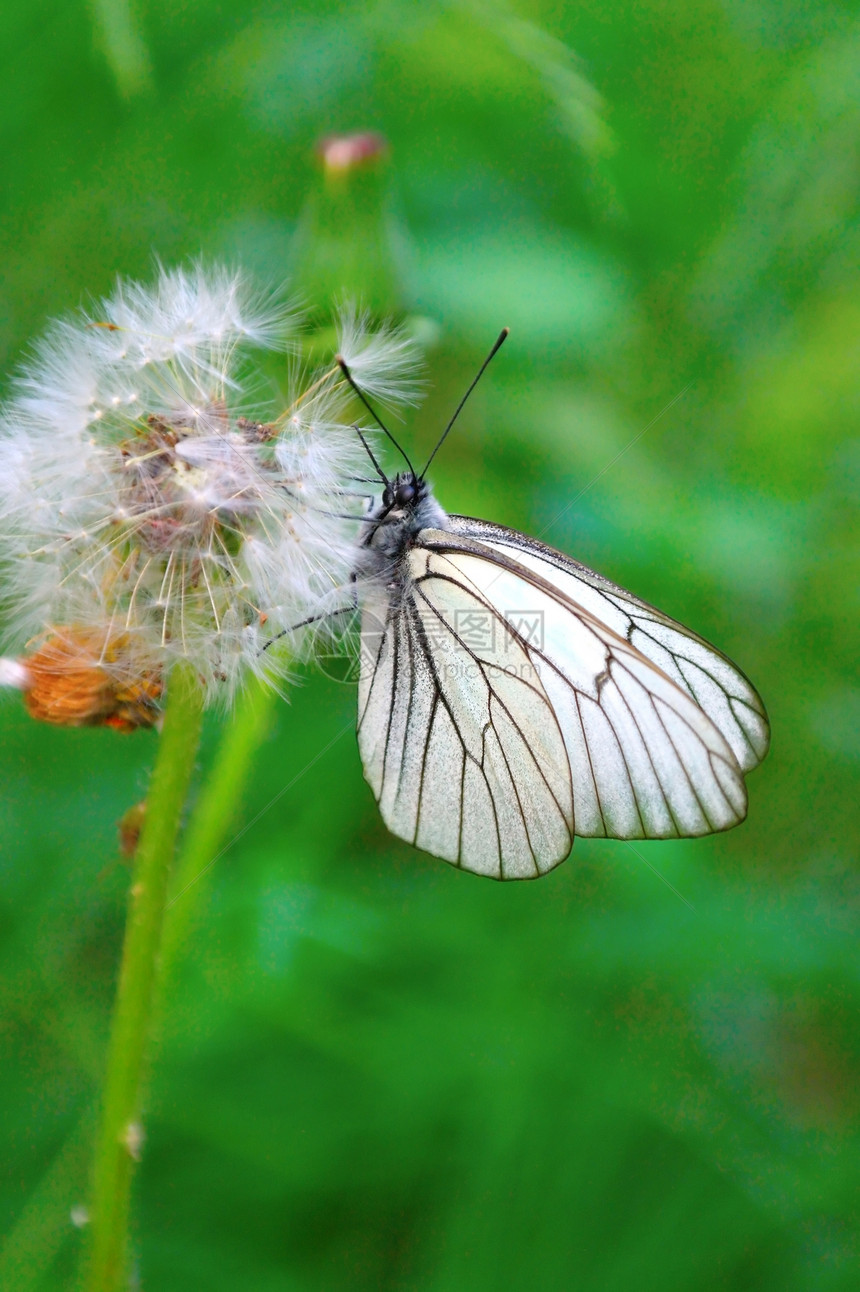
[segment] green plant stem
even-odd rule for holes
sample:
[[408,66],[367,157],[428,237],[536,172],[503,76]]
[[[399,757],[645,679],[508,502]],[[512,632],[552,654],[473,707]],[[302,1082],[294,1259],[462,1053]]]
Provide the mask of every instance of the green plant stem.
[[256,753],[270,726],[277,693],[258,679],[251,679],[246,686],[208,774],[185,832],[171,881],[162,953],[162,982],[168,991],[179,957],[189,944],[196,916],[208,891],[216,862],[225,846],[225,841],[248,781]]
[[198,746],[202,715],[202,695],[197,677],[185,663],[174,666],[169,678],[164,722],[149,790],[145,820],[135,858],[121,966],[108,1049],[101,1118],[94,1158],[89,1256],[85,1285],[89,1292],[113,1292],[126,1286],[131,1179],[142,1136],[140,1125],[144,1078],[159,971],[159,958],[170,871],[182,809],[185,804]]

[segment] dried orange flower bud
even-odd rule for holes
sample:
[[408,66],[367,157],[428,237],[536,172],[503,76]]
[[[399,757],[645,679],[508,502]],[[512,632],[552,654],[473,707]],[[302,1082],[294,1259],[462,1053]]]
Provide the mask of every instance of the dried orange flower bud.
[[105,641],[94,631],[69,627],[56,630],[35,653],[20,662],[25,670],[24,700],[31,717],[59,726],[108,726],[123,732],[153,725],[158,716],[158,703],[162,690],[160,678],[154,670],[141,668],[139,661],[130,657],[128,637],[118,635]]

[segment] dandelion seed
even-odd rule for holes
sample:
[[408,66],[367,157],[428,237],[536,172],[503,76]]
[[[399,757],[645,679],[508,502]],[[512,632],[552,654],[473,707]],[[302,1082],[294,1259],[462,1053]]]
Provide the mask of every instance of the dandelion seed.
[[0,658],[0,686],[25,691],[30,687],[30,675],[25,665],[17,659],[5,658]]
[[[152,288],[125,282],[89,316],[54,323],[17,379],[14,398],[0,415],[0,509],[5,518],[0,554],[10,650],[25,656],[0,662],[0,684],[19,688],[33,717],[65,725],[107,724],[126,731],[156,721],[166,669],[180,657],[193,663],[211,700],[230,700],[249,672],[273,678],[279,667],[277,652],[260,653],[264,642],[325,611],[348,583],[363,505],[350,482],[365,471],[364,448],[345,419],[350,394],[336,365],[320,373],[292,372],[289,404],[279,416],[250,404],[255,349],[285,345],[298,320],[276,300],[253,292],[239,274],[195,268],[160,272]],[[339,342],[362,388],[388,402],[411,398],[415,388],[413,347],[395,328],[373,333],[364,319],[345,314]],[[291,633],[290,656],[313,647],[313,638]]]
[[418,379],[417,348],[413,339],[401,328],[389,325],[373,329],[368,315],[349,306],[342,309],[338,322],[338,340],[339,350],[354,380],[364,393],[386,405],[415,404],[421,396],[422,384]]

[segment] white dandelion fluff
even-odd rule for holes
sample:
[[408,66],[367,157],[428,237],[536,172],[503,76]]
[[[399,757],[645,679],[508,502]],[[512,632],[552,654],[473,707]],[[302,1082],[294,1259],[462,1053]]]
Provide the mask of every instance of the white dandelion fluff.
[[422,395],[423,385],[419,378],[418,350],[414,339],[401,327],[389,324],[374,327],[368,314],[350,305],[341,308],[338,320],[338,348],[353,380],[365,394],[389,406],[416,404]]
[[[247,673],[277,674],[277,652],[260,653],[269,639],[287,633],[291,658],[302,648],[295,626],[345,599],[364,505],[353,479],[366,475],[367,461],[360,439],[344,419],[350,392],[336,364],[322,374],[295,375],[286,410],[272,419],[249,404],[255,350],[281,346],[298,320],[275,299],[254,293],[240,274],[198,268],[160,271],[153,287],[123,282],[90,316],[54,323],[17,379],[13,398],[0,417],[0,561],[10,649],[31,653],[0,671],[0,681],[31,688],[31,712],[40,708],[35,693],[42,676],[78,679],[62,703],[87,721],[101,721],[110,701],[100,687],[125,698],[113,725],[138,726],[156,714],[164,672],[180,657],[194,664],[211,699],[230,699]],[[350,360],[368,391],[409,390],[415,354],[389,329],[377,336],[353,321]]]

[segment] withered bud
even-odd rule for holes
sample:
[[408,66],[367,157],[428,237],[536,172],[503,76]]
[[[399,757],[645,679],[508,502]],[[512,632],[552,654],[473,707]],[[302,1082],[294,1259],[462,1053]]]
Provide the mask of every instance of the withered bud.
[[35,653],[21,661],[26,673],[24,703],[33,718],[58,726],[106,726],[125,732],[153,725],[158,716],[157,704],[162,688],[160,677],[154,671],[132,666],[128,638],[121,634],[105,640],[95,631],[65,626],[52,633]]
[[123,857],[129,859],[133,858],[136,852],[140,837],[146,812],[146,800],[136,803],[124,813],[118,824],[118,831],[120,851]]

